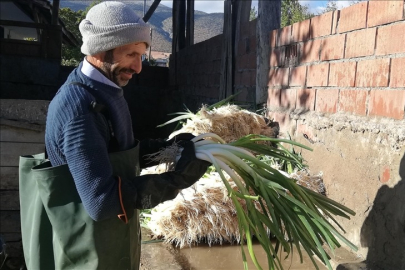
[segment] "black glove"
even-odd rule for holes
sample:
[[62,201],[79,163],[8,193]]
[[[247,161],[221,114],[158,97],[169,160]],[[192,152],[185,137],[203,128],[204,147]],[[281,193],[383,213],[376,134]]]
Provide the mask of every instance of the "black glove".
[[180,134],[175,136],[170,140],[167,141],[162,139],[145,139],[141,141],[140,140],[139,151],[139,155],[140,169],[153,166],[160,164],[156,161],[152,161],[148,159],[148,155],[156,153],[160,150],[173,144],[173,142],[188,141],[189,141],[195,137],[195,136],[189,133],[182,133]]
[[192,185],[202,177],[207,170],[211,163],[203,160],[198,159],[195,154],[195,150],[194,143],[190,141],[182,141],[181,145],[183,149],[181,156],[175,167],[175,172],[179,172],[179,176],[183,177],[183,179],[178,178],[174,180],[183,180],[176,183],[182,189],[186,188]]
[[196,137],[193,134],[189,133],[181,133],[175,136],[171,139],[167,141],[168,145],[172,145],[174,142],[187,141],[191,141],[191,140]]
[[124,204],[131,204],[131,208],[144,209],[149,209],[167,200],[170,200],[175,198],[180,190],[190,187],[192,185],[202,177],[211,163],[197,159],[195,153],[194,143],[189,141],[182,142],[184,148],[181,157],[176,166],[175,171],[158,174],[138,176],[130,182],[126,181],[122,184],[122,191],[124,202]]

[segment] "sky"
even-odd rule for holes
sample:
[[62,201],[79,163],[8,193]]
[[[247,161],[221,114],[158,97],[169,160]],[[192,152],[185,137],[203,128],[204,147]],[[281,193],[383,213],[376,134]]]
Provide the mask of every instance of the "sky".
[[[213,13],[218,12],[223,13],[224,0],[213,0],[209,1],[195,0],[195,10],[203,11],[207,13]],[[325,7],[328,1],[312,0],[299,0],[301,4],[308,5],[311,12],[317,14],[322,11]],[[351,1],[345,1],[339,0],[341,1],[337,1],[338,7],[340,9],[349,6]],[[161,4],[172,7],[172,1],[162,0]],[[258,0],[252,0],[252,6],[255,6],[257,11],[258,4]]]

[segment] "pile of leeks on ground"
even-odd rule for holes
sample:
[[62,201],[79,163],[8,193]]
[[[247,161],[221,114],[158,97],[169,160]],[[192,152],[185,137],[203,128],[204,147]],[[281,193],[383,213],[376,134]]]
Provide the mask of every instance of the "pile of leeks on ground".
[[[252,134],[243,137],[236,141],[227,143],[218,135],[211,133],[205,133],[194,138],[197,158],[211,162],[221,177],[236,208],[241,236],[241,247],[244,264],[247,270],[246,249],[257,269],[262,269],[253,251],[254,237],[267,254],[268,269],[283,269],[282,261],[292,253],[293,249],[297,251],[302,261],[302,251],[307,252],[315,267],[317,267],[314,257],[318,257],[328,268],[332,269],[329,256],[325,249],[326,245],[332,252],[343,243],[352,249],[357,251],[357,247],[344,237],[340,231],[345,231],[334,218],[338,216],[350,219],[349,215],[355,215],[354,211],[318,193],[297,184],[295,180],[290,178],[262,161],[260,157],[266,156],[298,166],[303,168],[302,159],[293,151],[289,151],[284,145],[288,144],[310,150],[308,147],[291,140],[275,138]],[[239,190],[232,189],[224,173],[231,177]],[[245,200],[247,207],[242,207],[239,201],[241,199]]]

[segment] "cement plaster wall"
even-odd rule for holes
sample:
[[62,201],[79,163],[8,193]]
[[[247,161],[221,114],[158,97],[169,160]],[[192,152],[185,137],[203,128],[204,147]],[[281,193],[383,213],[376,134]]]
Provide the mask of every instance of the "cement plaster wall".
[[313,148],[312,152],[303,150],[302,154],[312,173],[322,172],[327,196],[354,210],[357,214],[349,220],[341,218],[337,220],[346,231],[345,236],[360,248],[357,255],[367,260],[369,269],[405,269],[405,195],[405,130],[405,120],[396,120],[384,118],[371,118],[340,114],[327,116],[314,112],[300,115],[292,113],[288,115],[288,120],[280,129],[285,134],[290,133],[295,140]]

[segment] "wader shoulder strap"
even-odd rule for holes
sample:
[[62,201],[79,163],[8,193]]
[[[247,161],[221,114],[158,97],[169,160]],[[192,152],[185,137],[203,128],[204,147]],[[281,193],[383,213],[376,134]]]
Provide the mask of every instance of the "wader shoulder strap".
[[100,113],[104,116],[108,124],[109,131],[111,136],[110,137],[108,149],[109,152],[118,152],[119,150],[119,144],[117,139],[116,139],[111,120],[110,114],[108,108],[103,104],[98,101],[97,93],[94,89],[87,85],[79,82],[73,82],[69,84],[71,84],[80,86],[89,92],[96,100],[97,101],[92,101],[90,105],[93,112]]

